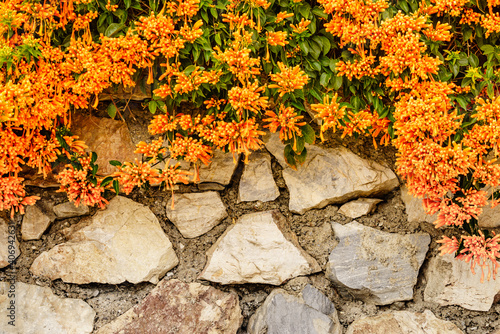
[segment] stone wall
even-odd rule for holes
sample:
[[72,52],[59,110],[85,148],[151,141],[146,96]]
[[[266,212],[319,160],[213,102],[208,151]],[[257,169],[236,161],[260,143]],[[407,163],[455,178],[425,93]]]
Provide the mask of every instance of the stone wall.
[[[181,185],[174,195],[157,188],[135,191],[129,196],[115,196],[105,210],[73,206],[52,189],[31,188],[42,199],[23,216],[0,220],[0,279],[0,333],[250,333],[491,333],[500,328],[498,297],[500,279],[479,283],[481,273],[471,274],[468,265],[448,257],[438,257],[436,240],[443,231],[435,230],[416,199],[409,195],[392,170],[383,162],[363,158],[344,147],[309,146],[307,162],[295,172],[283,161],[283,147],[276,135],[267,135],[265,148],[251,155],[248,165],[230,154],[217,153],[211,164],[200,169],[201,184]],[[94,151],[102,150],[120,161],[120,153],[127,157],[134,138],[121,126],[122,140],[93,130]],[[17,261],[8,267],[9,224],[17,224]],[[15,303],[15,328],[7,322],[11,300]],[[496,227],[498,213],[492,212],[486,225]],[[14,275],[17,283],[11,287],[9,279]],[[16,297],[8,297],[13,289]]]

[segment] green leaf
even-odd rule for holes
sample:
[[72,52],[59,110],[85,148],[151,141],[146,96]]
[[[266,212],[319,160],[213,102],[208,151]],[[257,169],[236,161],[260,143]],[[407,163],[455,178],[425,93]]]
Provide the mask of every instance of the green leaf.
[[318,59],[321,53],[322,47],[322,45],[318,43],[315,39],[311,40],[309,42],[310,48],[311,46],[310,52],[314,59]]
[[328,19],[328,14],[325,13],[322,9],[318,7],[314,7],[313,11],[312,9],[313,14],[320,17],[324,19]]
[[311,10],[310,5],[307,4],[307,3],[303,3],[298,9],[301,15],[306,19],[310,18],[309,17],[310,11]]
[[490,45],[485,44],[480,47],[480,48],[484,53],[486,55],[490,54],[495,52],[495,48],[494,47]]
[[305,56],[307,56],[309,54],[309,50],[310,50],[308,45],[306,41],[300,41],[299,44],[300,49],[301,49]]
[[121,23],[113,23],[109,25],[104,34],[108,37],[112,37],[124,28],[125,28],[125,25]]
[[296,167],[295,154],[290,144],[287,144],[284,149],[284,156],[287,163],[291,168],[295,170],[297,169]]
[[108,162],[110,163],[109,164],[113,165],[111,166],[121,167],[122,165],[122,163],[116,160],[112,160]]
[[118,193],[119,195],[119,182],[117,180],[113,180],[113,187],[117,195]]
[[132,0],[124,0],[125,8],[126,9],[130,8]]
[[196,65],[190,65],[185,68],[183,72],[188,76],[196,69]]
[[305,125],[301,127],[301,131],[306,143],[310,144],[314,144],[316,136],[314,129],[308,124]]
[[94,164],[97,159],[97,155],[96,152],[92,152],[91,155],[91,160],[90,164]]
[[101,186],[104,187],[110,183],[112,180],[113,182],[113,177],[109,176],[105,178],[104,178],[102,182],[101,181]]
[[335,90],[339,90],[341,88],[343,81],[343,77],[339,76],[334,76],[333,79],[333,89]]
[[117,111],[117,109],[114,103],[112,102],[108,105],[107,110],[107,112],[109,116],[113,119],[115,118]]
[[464,53],[461,53],[460,55],[460,59],[457,61],[458,65],[463,66],[467,66],[469,63],[469,61],[467,57]]
[[467,109],[467,103],[466,99],[462,96],[459,95],[455,97],[455,99],[458,103],[463,109]]
[[93,165],[92,168],[92,175],[94,177],[90,179],[92,180],[93,178],[94,180],[98,169],[98,165],[96,164],[97,165]]
[[156,113],[157,105],[156,101],[153,100],[148,103],[148,105],[149,111],[153,114],[155,114]]
[[323,50],[323,55],[325,55],[329,52],[331,48],[331,44],[328,38],[327,38],[323,36],[318,37],[321,38],[322,42]]
[[301,165],[306,161],[307,155],[307,150],[308,149],[304,148],[301,153],[302,154],[296,155],[296,159],[299,164]]
[[215,40],[218,45],[221,46],[222,46],[222,43],[220,34],[216,34],[215,36]]
[[479,59],[478,58],[475,54],[471,54],[468,59],[471,66],[476,67],[478,67],[479,63]]
[[296,154],[300,154],[303,150],[305,146],[305,139],[302,137],[298,136],[294,136],[294,142],[295,152]]

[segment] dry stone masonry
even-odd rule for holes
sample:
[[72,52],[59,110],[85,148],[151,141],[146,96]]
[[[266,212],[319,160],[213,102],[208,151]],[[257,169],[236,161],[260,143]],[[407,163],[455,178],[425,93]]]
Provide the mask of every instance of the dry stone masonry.
[[[500,305],[496,304],[500,290],[499,279],[479,283],[481,272],[471,275],[468,264],[436,255],[439,245],[430,244],[431,223],[435,218],[424,213],[420,200],[410,196],[389,167],[360,157],[344,147],[329,148],[309,144],[307,161],[295,171],[285,163],[278,134],[266,137],[266,149],[251,154],[247,165],[237,164],[241,157],[217,151],[210,165],[199,167],[200,184],[180,186],[173,199],[168,193],[137,191],[128,197],[115,196],[106,208],[92,215],[89,208],[55,200],[48,196],[26,210],[15,245],[17,261],[13,266],[8,264],[9,224],[16,221],[0,219],[0,268],[0,279],[8,280],[11,272],[26,266],[17,277],[24,282],[16,283],[17,331],[6,325],[7,307],[13,299],[7,295],[11,284],[0,282],[0,333],[45,334],[133,334],[137,333],[208,334],[428,334],[489,333],[500,329]],[[127,127],[121,122],[89,117],[83,119],[75,118],[74,132],[81,135],[98,155],[105,175],[113,171],[107,160],[131,161],[136,157]],[[494,208],[489,210],[480,224],[489,227],[499,226],[500,218]],[[405,229],[394,228],[397,219],[412,227]],[[491,320],[478,325],[484,314]]]
[[266,147],[274,156],[283,168],[283,177],[290,193],[290,199],[289,208],[291,212],[301,214],[313,208],[322,208],[330,204],[344,203],[349,200],[361,197],[368,197],[385,194],[397,187],[399,183],[397,177],[390,169],[372,161],[362,159],[347,149],[342,147],[331,149],[324,149],[317,146],[307,146],[307,158],[303,165],[296,172],[285,162],[283,153],[284,146],[279,139],[278,134],[273,134],[267,139]]

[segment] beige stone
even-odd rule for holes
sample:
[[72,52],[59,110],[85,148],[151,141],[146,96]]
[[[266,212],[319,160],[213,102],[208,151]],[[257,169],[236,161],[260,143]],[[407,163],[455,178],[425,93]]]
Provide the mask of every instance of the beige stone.
[[71,234],[67,243],[60,244],[38,256],[33,263],[30,270],[34,275],[45,276],[53,280],[61,278],[64,282],[82,284],[94,282],[101,283],[117,284],[127,281],[133,283],[146,282],[156,283],[164,274],[178,264],[178,260],[171,243],[161,227],[157,219],[150,209],[125,197],[117,196],[110,201],[107,209],[100,211],[94,216],[89,224]]
[[98,157],[96,162],[99,166],[98,175],[108,175],[116,171],[116,167],[109,164],[109,161],[114,160],[122,162],[134,162],[135,159],[141,160],[141,155],[133,153],[136,148],[131,139],[130,133],[126,123],[108,118],[103,118],[91,116],[85,116],[78,113],[73,115],[73,123],[71,129],[75,135],[79,136],[81,140],[85,141],[89,151],[96,152]]
[[296,238],[287,227],[286,219],[276,210],[242,215],[235,224],[228,227],[224,233],[210,249],[207,253],[207,263],[199,278],[223,284],[260,283],[278,285],[291,278],[302,275],[306,275],[320,271],[321,269],[317,262],[300,247]]
[[307,158],[303,165],[294,170],[286,164],[284,157],[284,147],[279,138],[278,134],[273,134],[266,138],[266,147],[275,157],[283,168],[283,176],[290,194],[289,209],[295,213],[302,214],[311,209],[324,207],[330,204],[344,203],[350,199],[362,197],[370,197],[388,193],[399,185],[399,181],[392,170],[375,162],[360,158],[349,150],[343,147],[339,147],[332,149],[311,145],[307,146]]
[[167,217],[179,230],[185,238],[194,238],[206,233],[221,222],[227,216],[227,212],[218,192],[210,191],[211,192],[178,194],[174,194],[174,207],[172,210],[172,198],[168,202],[166,208]]
[[271,159],[270,154],[254,152],[250,155],[248,163],[244,166],[244,170],[239,184],[238,201],[239,202],[257,201],[266,202],[275,200],[280,194],[279,190],[274,180],[271,167]]
[[[94,320],[96,313],[87,303],[82,300],[69,298],[61,298],[53,294],[50,288],[27,284],[20,282],[16,282],[14,287],[7,283],[0,283],[0,316],[2,320],[0,323],[0,332],[3,334],[89,334],[93,331]],[[11,304],[11,300],[15,300],[15,318],[9,318],[10,312],[8,308]],[[15,294],[15,298],[8,298],[11,293]],[[10,325],[8,322],[14,320],[15,326]]]

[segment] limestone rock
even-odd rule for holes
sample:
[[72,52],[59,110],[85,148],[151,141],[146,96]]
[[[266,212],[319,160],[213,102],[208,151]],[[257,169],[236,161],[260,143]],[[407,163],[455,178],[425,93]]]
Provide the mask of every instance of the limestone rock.
[[341,206],[338,212],[343,215],[354,219],[368,214],[375,210],[377,204],[383,200],[371,198],[361,198],[354,201],[349,202]]
[[[239,158],[238,156],[233,157],[233,153],[225,153],[219,150],[215,150],[211,163],[208,166],[203,164],[199,167],[199,176],[201,184],[199,186],[199,190],[222,190],[220,186],[225,186],[229,184],[233,174],[238,164],[237,162]],[[209,187],[211,183],[216,183],[215,187]],[[190,171],[194,173],[194,170]]]
[[249,320],[248,331],[249,334],[258,334],[263,333],[267,329],[267,334],[291,333],[326,334],[342,334],[337,312],[332,302],[318,290],[310,285],[306,285],[300,297],[293,296],[280,289],[276,289],[272,291],[263,304]]
[[22,240],[36,240],[40,239],[43,234],[54,220],[55,220],[55,216],[53,212],[46,210],[47,208],[37,202],[35,205],[27,206],[23,218],[21,228]]
[[500,206],[497,205],[497,206],[493,208],[489,205],[482,207],[483,211],[482,213],[479,217],[478,223],[479,227],[486,228],[495,228],[500,227]]
[[88,206],[81,204],[77,207],[71,202],[66,202],[55,206],[53,207],[54,212],[58,218],[68,218],[82,216],[84,215],[88,215],[90,211]]
[[409,193],[407,187],[403,185],[401,188],[401,198],[404,203],[406,208],[406,212],[408,216],[408,222],[412,223],[417,222],[424,222],[433,223],[437,218],[437,213],[433,215],[428,215],[425,211],[422,204],[422,199],[414,197],[413,195]]
[[453,255],[449,254],[442,256],[437,256],[431,259],[426,274],[427,284],[424,293],[424,300],[437,303],[442,306],[453,305],[458,305],[469,310],[482,311],[488,311],[491,307],[493,303],[495,295],[500,292],[500,280],[486,279],[487,273],[485,271],[485,278],[483,283],[480,282],[481,276],[481,268],[476,266],[476,274],[472,274],[470,268],[470,264],[463,261],[454,259]]
[[92,218],[90,223],[70,235],[67,242],[56,246],[48,251],[44,252],[35,259],[30,270],[35,275],[45,276],[53,280],[60,278],[65,282],[83,284],[94,282],[101,283],[118,284],[125,281],[136,283],[147,281],[155,283],[169,270],[178,264],[178,259],[168,238],[162,229],[157,219],[150,209],[125,197],[117,196],[110,201],[107,209],[100,211]]
[[4,220],[0,217],[0,268],[4,268],[14,261],[20,254],[19,244],[15,232],[15,224],[9,224]]
[[[86,334],[92,333],[96,313],[87,303],[82,300],[69,298],[61,298],[53,294],[50,288],[26,284],[18,281],[14,286],[7,283],[0,283],[0,317],[3,319],[0,322],[0,332],[4,334]],[[9,319],[11,303],[11,300],[15,300],[15,317]],[[15,293],[15,299],[9,298],[10,293]],[[15,326],[9,325],[8,321],[14,320]]]
[[214,288],[196,283],[187,284],[175,279],[169,280],[164,279],[138,304],[110,323],[100,328],[95,334],[147,333],[162,334],[174,333],[179,334],[235,334],[241,325],[243,320],[239,304],[238,296],[233,292],[227,293]]
[[250,156],[248,163],[244,167],[244,171],[240,180],[238,198],[238,202],[257,201],[266,202],[275,200],[280,194],[277,186],[273,178],[271,166],[271,158],[269,154],[253,152]]
[[98,175],[108,175],[116,171],[115,167],[108,163],[112,160],[117,160],[121,162],[134,162],[134,159],[141,159],[141,154],[134,154],[135,146],[132,142],[129,130],[126,124],[122,122],[108,118],[102,118],[91,116],[85,116],[78,113],[73,115],[73,124],[71,128],[74,134],[79,136],[88,146],[88,150],[96,152],[98,156],[96,164],[99,164]]
[[227,212],[218,192],[210,191],[211,192],[195,193],[175,194],[174,203],[174,210],[172,210],[172,198],[168,202],[166,208],[167,217],[179,230],[185,238],[195,238],[209,231],[227,217]]
[[278,211],[268,211],[248,214],[241,216],[235,224],[228,227],[224,233],[210,249],[207,253],[207,263],[199,278],[224,284],[261,283],[279,285],[291,278],[302,275],[307,275],[321,270],[317,262],[300,247],[296,238],[286,226],[286,218]]
[[423,262],[430,242],[430,237],[426,234],[412,234],[402,235],[384,232],[364,226],[354,221],[346,225],[332,223],[335,236],[339,239],[339,243],[333,250],[330,255],[326,271],[327,277],[342,288],[347,289],[349,293],[363,300],[372,302],[378,305],[385,305],[397,301],[410,300],[413,296],[413,288],[416,283],[419,269]]
[[377,333],[391,334],[464,334],[453,322],[438,319],[430,310],[426,310],[422,313],[417,313],[406,311],[399,311],[383,314],[378,316],[362,318],[355,321],[348,327],[346,334],[379,334]]
[[326,149],[313,145],[307,146],[307,158],[303,165],[298,167],[296,172],[284,162],[284,145],[280,142],[278,134],[272,134],[267,140],[266,147],[276,158],[283,168],[283,177],[288,187],[290,194],[289,208],[292,212],[302,214],[306,211],[315,208],[322,208],[330,204],[343,203],[351,199],[361,197],[371,197],[389,192],[399,185],[397,177],[390,169],[375,162],[362,159],[344,147],[339,147],[332,149]]

